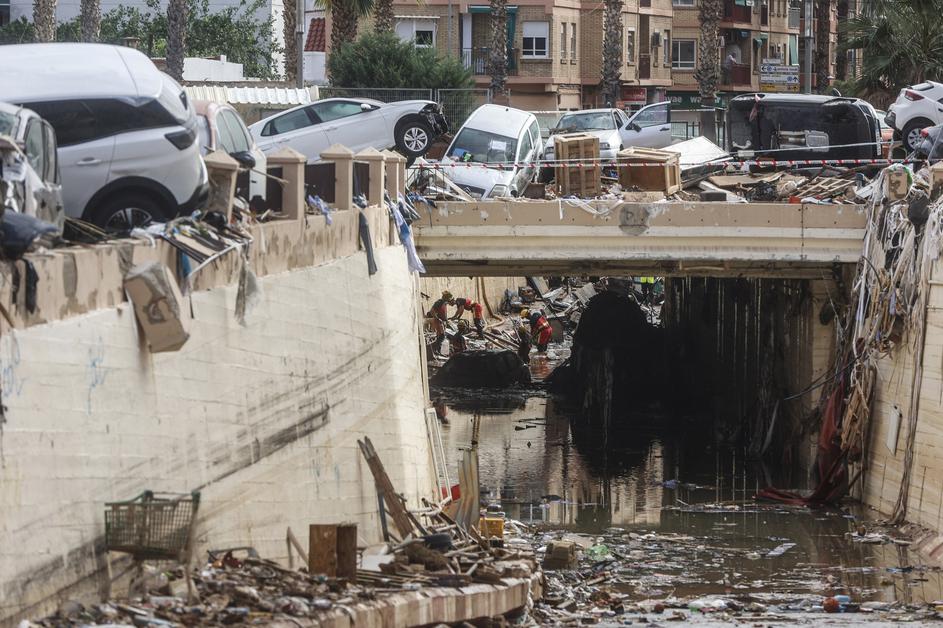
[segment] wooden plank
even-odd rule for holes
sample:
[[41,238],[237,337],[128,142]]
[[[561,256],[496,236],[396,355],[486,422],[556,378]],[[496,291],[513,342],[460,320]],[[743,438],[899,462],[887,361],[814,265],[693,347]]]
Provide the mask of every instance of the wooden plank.
[[310,524],[309,529],[309,559],[308,566],[310,574],[324,574],[329,577],[336,577],[337,573],[337,526],[333,524]]
[[367,462],[376,483],[382,490],[383,497],[388,511],[402,539],[414,533],[414,528],[404,505],[398,497],[394,487],[385,470],[369,438],[365,437],[362,441],[357,442]]
[[357,563],[357,524],[341,524],[336,527],[336,576],[340,578],[345,578],[351,581],[356,581]]

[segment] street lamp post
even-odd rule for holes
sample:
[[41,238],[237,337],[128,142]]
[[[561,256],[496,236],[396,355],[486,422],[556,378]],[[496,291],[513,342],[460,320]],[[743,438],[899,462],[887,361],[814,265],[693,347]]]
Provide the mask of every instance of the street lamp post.
[[812,94],[812,66],[813,44],[813,0],[804,0],[804,13],[805,17],[803,27],[803,36],[805,40],[804,71],[803,88],[803,92],[807,94]]

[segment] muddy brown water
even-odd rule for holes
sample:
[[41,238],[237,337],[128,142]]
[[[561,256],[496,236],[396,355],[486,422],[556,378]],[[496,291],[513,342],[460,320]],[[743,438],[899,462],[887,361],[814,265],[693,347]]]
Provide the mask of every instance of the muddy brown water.
[[611,439],[616,445],[607,453],[594,446],[595,435],[573,434],[568,411],[551,397],[531,391],[503,394],[474,391],[445,391],[449,423],[442,428],[453,482],[457,476],[458,450],[470,446],[476,417],[480,423],[478,448],[482,494],[510,517],[536,527],[536,544],[567,532],[585,545],[603,544],[614,554],[615,588],[637,600],[677,598],[688,599],[717,595],[800,609],[827,595],[848,594],[854,602],[898,601],[917,604],[943,599],[940,571],[924,567],[922,557],[901,545],[856,543],[846,536],[872,515],[853,503],[839,509],[819,510],[755,503],[751,496],[770,481],[781,488],[806,489],[795,470],[765,468],[748,462],[738,448],[720,442],[709,422],[693,417],[673,418],[654,410],[622,418],[623,429]]

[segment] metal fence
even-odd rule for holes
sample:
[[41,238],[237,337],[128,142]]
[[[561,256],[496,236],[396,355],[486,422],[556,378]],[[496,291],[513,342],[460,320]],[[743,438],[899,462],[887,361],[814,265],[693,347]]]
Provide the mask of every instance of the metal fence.
[[491,89],[436,89],[414,88],[350,88],[325,86],[319,88],[320,98],[361,98],[377,100],[388,103],[406,100],[429,100],[439,103],[452,131],[457,131],[477,106],[491,102]]
[[386,103],[408,100],[433,100],[434,90],[419,88],[350,88],[327,86],[320,86],[319,91],[320,98],[363,98],[376,100]]
[[[672,121],[671,126],[672,140],[683,141],[695,138],[701,136],[701,125],[699,120]],[[722,147],[726,145],[724,109],[715,109],[715,127],[717,135],[716,144]],[[700,113],[703,110],[685,110],[689,113],[693,111]]]

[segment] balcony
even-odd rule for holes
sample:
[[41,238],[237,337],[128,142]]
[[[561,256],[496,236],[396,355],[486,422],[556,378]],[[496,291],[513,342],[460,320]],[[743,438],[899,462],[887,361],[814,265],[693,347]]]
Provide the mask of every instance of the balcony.
[[723,68],[723,85],[734,87],[752,87],[752,75],[751,66],[746,64],[733,64],[729,69]]
[[752,8],[747,6],[743,6],[736,4],[735,0],[725,0],[724,5],[723,21],[746,23],[752,23]]
[[[490,48],[484,47],[478,48],[467,48],[462,50],[462,59],[465,67],[472,70],[474,75],[489,75],[488,65],[490,52]],[[516,76],[518,65],[517,61],[518,53],[518,49],[509,49],[507,60],[507,76]]]
[[651,73],[652,63],[650,54],[639,54],[638,75],[639,80],[646,80],[651,79]]

